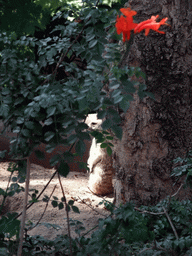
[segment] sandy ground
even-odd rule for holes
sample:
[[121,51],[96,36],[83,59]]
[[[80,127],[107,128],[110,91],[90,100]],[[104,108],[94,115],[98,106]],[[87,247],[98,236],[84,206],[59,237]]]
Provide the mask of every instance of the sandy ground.
[[[61,179],[67,201],[74,200],[74,205],[79,208],[80,214],[69,211],[69,217],[74,220],[77,220],[83,223],[86,230],[82,232],[85,233],[98,224],[98,219],[109,215],[109,212],[105,209],[103,205],[98,205],[103,199],[91,193],[87,186],[88,182],[88,173],[72,172],[66,178],[62,177]],[[47,223],[58,225],[58,229],[51,226],[48,228],[41,224],[27,233],[30,235],[41,235],[48,239],[54,239],[59,234],[67,234],[67,226],[65,209],[59,210],[58,207],[53,208],[50,201],[47,208],[46,207],[46,203],[42,201],[44,195],[50,196],[56,184],[56,187],[52,196],[57,196],[60,202],[61,201],[62,193],[57,176],[55,176],[41,197],[39,202],[30,207],[27,211],[26,224],[30,221],[37,223],[41,217],[45,209],[46,208],[46,210],[40,223]],[[40,193],[49,180],[52,175],[55,171],[54,169],[46,169],[40,166],[32,164],[31,166],[30,189],[37,189]],[[24,193],[22,192],[7,199],[5,211],[12,211],[20,213],[22,209]],[[0,163],[0,188],[6,189],[10,173],[7,171],[8,163]],[[75,231],[75,226],[71,226],[71,234],[74,238],[76,235]],[[104,198],[110,202],[114,201],[112,195]],[[23,182],[21,186],[26,185]],[[31,190],[29,194],[32,194]],[[1,196],[0,199],[2,201]]]

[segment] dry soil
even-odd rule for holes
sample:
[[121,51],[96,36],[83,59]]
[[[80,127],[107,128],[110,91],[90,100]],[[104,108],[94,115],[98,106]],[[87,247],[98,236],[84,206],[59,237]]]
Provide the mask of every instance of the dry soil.
[[[67,178],[62,177],[61,181],[64,188],[65,194],[67,201],[74,200],[74,205],[79,208],[80,214],[70,211],[69,216],[72,220],[77,220],[83,223],[86,230],[84,233],[90,230],[98,224],[98,218],[104,218],[110,214],[103,206],[98,204],[104,199],[92,194],[88,188],[88,173],[70,172]],[[43,216],[39,225],[27,233],[30,235],[41,235],[48,239],[54,239],[59,234],[67,234],[67,226],[65,209],[59,210],[58,207],[54,208],[50,201],[47,207],[45,202],[42,201],[44,195],[50,196],[56,184],[56,188],[54,191],[53,196],[57,196],[60,202],[62,195],[61,188],[57,176],[55,176],[39,200],[39,202],[30,207],[27,211],[26,223],[32,222],[37,223],[43,214]],[[32,164],[31,166],[30,189],[37,189],[40,193],[49,180],[52,175],[55,171],[54,169],[46,169],[40,166]],[[4,213],[7,211],[22,212],[24,192],[15,195],[7,200]],[[0,188],[6,189],[10,173],[7,171],[8,163],[0,163]],[[42,223],[48,223],[58,225],[57,229],[51,226],[48,228]],[[71,229],[71,234],[74,238],[77,234],[75,232],[75,225]],[[111,195],[104,198],[112,203],[113,200],[113,196]],[[21,186],[25,186],[25,183],[22,183]],[[43,213],[46,208],[46,210],[44,214]]]

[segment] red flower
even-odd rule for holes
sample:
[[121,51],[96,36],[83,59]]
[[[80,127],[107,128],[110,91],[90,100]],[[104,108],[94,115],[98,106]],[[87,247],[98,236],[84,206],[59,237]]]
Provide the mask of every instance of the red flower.
[[117,31],[118,34],[123,33],[123,42],[130,39],[130,36],[131,30],[136,29],[134,28],[138,25],[137,24],[133,22],[133,16],[137,14],[137,12],[132,10],[129,8],[121,8],[120,11],[127,17],[121,16],[117,16],[116,25],[115,24]]
[[161,22],[156,22],[156,19],[160,16],[159,15],[155,16],[152,16],[151,19],[149,19],[140,23],[135,27],[134,32],[137,33],[141,32],[144,28],[146,37],[149,33],[150,29],[155,30],[156,32],[164,34],[166,32],[160,31],[159,30],[160,26],[163,25],[168,25],[168,24],[164,22],[166,22],[168,18],[165,18],[160,21]]

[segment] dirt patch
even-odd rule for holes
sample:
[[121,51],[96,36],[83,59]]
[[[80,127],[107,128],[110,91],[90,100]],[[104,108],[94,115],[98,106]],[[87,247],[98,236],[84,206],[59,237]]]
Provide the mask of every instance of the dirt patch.
[[[72,172],[66,178],[62,177],[61,179],[67,201],[72,200],[76,202],[73,204],[79,208],[80,214],[69,211],[69,217],[73,220],[77,220],[83,223],[86,230],[86,232],[98,224],[98,219],[109,215],[109,212],[105,210],[103,205],[98,205],[102,200],[102,198],[92,194],[88,188],[88,173]],[[59,210],[58,207],[54,208],[49,201],[47,209],[40,222],[43,223],[48,223],[58,225],[57,229],[50,227],[48,228],[43,225],[40,225],[27,233],[30,235],[41,235],[48,239],[53,239],[60,234],[67,234],[66,214],[65,209]],[[50,196],[56,184],[56,188],[53,195],[56,196],[60,200],[62,196],[61,189],[56,175],[41,197],[39,202],[30,207],[27,211],[27,216],[26,220],[35,223],[40,219],[46,206],[46,203],[42,201],[44,195]],[[52,175],[55,171],[54,169],[46,169],[40,166],[32,164],[31,167],[30,189],[37,189],[40,193],[49,180]],[[13,211],[19,213],[22,209],[24,193],[22,192],[8,199],[6,205],[6,211]],[[10,173],[7,171],[8,163],[0,163],[0,188],[6,189]],[[76,237],[75,226],[71,227],[71,233],[73,237]],[[110,202],[114,201],[112,195],[103,197]]]

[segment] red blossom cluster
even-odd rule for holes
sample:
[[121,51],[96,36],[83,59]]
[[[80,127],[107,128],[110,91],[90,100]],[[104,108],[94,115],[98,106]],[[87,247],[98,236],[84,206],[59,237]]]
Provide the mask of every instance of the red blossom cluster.
[[145,35],[147,36],[149,33],[150,29],[155,30],[156,32],[164,34],[166,32],[160,31],[159,30],[160,26],[163,25],[169,25],[165,22],[169,19],[167,18],[165,18],[160,21],[161,22],[156,22],[156,20],[159,16],[160,15],[153,16],[149,19],[139,23],[139,24],[133,22],[133,16],[137,14],[137,12],[132,10],[129,8],[121,8],[120,11],[126,16],[117,16],[116,25],[115,24],[117,31],[118,34],[123,33],[123,42],[130,39],[131,30],[134,30],[134,33],[138,33],[145,29]]

